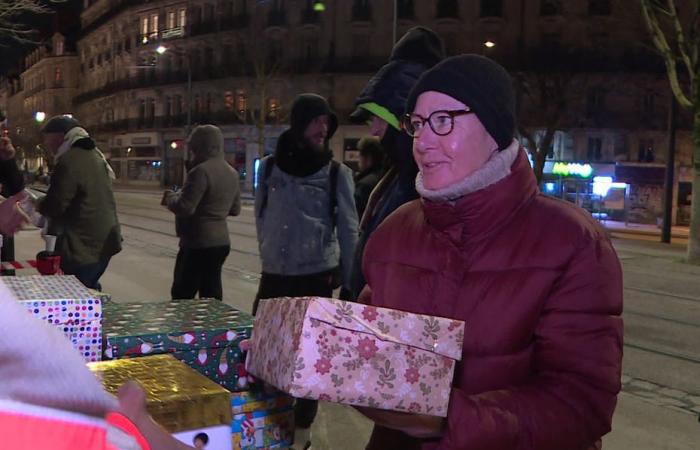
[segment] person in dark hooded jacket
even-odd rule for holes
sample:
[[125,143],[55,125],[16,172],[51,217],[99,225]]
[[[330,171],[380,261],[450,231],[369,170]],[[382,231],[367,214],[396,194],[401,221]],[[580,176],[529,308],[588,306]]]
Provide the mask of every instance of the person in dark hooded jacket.
[[412,139],[400,130],[399,118],[405,113],[405,105],[410,91],[422,73],[445,58],[444,44],[436,33],[426,27],[413,27],[394,46],[389,61],[370,80],[356,100],[356,109],[351,115],[351,120],[359,123],[364,122],[368,123],[372,134],[380,139],[389,161],[388,169],[371,194],[360,222],[359,238],[353,261],[351,278],[350,297],[357,298],[366,284],[362,271],[362,257],[365,245],[371,234],[384,219],[401,205],[419,197],[415,189],[415,180],[418,170],[412,155]]
[[358,148],[360,156],[359,161],[359,172],[355,177],[355,201],[359,218],[361,217],[366,207],[371,193],[383,175],[384,157],[384,152],[381,146],[379,139],[375,137],[365,137],[359,141]]
[[[351,261],[357,241],[357,215],[353,196],[354,188],[350,167],[332,161],[332,152],[329,148],[329,141],[337,127],[337,118],[324,98],[315,94],[300,94],[291,107],[290,123],[291,127],[280,135],[275,154],[263,159],[260,170],[260,180],[255,200],[256,226],[262,264],[262,273],[253,313],[257,311],[258,300],[267,298],[312,296],[330,297],[338,285],[348,286]],[[311,448],[310,428],[316,416],[317,401],[298,398],[295,407],[295,437],[294,450],[307,450]],[[337,283],[337,271],[342,275]]]
[[172,191],[165,191],[165,205],[176,215],[176,229],[180,242],[180,248],[177,256],[171,293],[172,299],[190,299],[195,297],[198,292],[201,298],[207,297],[222,300],[223,295],[221,275],[222,267],[230,251],[230,240],[226,221],[228,216],[237,216],[241,209],[239,174],[224,160],[224,139],[221,130],[213,125],[202,125],[195,128],[190,136],[188,146],[192,152],[191,168],[187,175],[187,180],[182,190],[176,193]]
[[56,162],[47,195],[36,203],[38,212],[49,219],[49,234],[57,236],[56,251],[61,256],[61,268],[64,273],[74,275],[87,287],[100,290],[99,279],[105,271],[112,256],[121,251],[121,235],[116,210],[116,204],[112,188],[113,171],[85,129],[72,116],[62,115],[51,118],[42,129],[45,147],[53,154]]

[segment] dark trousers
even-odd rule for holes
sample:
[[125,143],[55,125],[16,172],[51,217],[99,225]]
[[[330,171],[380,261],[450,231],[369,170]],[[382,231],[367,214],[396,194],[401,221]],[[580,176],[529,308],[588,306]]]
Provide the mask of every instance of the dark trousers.
[[[256,313],[260,299],[282,297],[299,297],[308,296],[331,297],[333,290],[333,271],[315,274],[298,276],[288,276],[262,273],[259,288],[253,307],[253,314]],[[317,400],[297,399],[295,405],[295,423],[296,427],[304,429],[310,428],[317,414],[318,404]]]
[[84,285],[88,288],[101,291],[102,287],[99,280],[106,270],[110,260],[110,258],[95,263],[82,265],[70,266],[62,265],[61,270],[67,275],[73,275]]
[[198,249],[179,248],[174,271],[174,278],[171,290],[171,299],[193,299],[198,292],[200,298],[215,298],[222,301],[222,282],[221,277],[222,267],[230,251],[230,246],[215,247]]

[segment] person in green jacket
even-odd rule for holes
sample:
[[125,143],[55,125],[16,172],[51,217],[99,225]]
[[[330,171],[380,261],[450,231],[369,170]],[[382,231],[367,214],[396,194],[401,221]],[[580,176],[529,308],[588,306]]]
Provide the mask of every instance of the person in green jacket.
[[88,288],[101,290],[99,279],[105,271],[112,256],[121,251],[122,240],[112,185],[114,173],[95,143],[75,119],[65,115],[52,117],[42,129],[45,148],[54,155],[55,165],[47,195],[38,201],[37,208],[40,213],[49,219],[49,234],[57,235],[56,252],[61,256],[61,268],[65,274],[74,275]]

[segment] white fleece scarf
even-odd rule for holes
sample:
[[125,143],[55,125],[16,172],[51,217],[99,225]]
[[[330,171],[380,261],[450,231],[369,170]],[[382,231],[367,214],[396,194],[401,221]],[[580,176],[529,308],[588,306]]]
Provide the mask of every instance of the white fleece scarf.
[[422,198],[436,202],[443,202],[454,201],[466,195],[483,189],[494,184],[508,176],[511,172],[511,168],[520,150],[520,143],[514,139],[510,146],[501,151],[497,152],[480,168],[460,181],[444,188],[433,190],[426,188],[423,183],[422,173],[419,172],[416,179],[416,190]]
[[[79,140],[86,138],[90,138],[90,136],[84,128],[76,127],[70,130],[65,134],[63,143],[59,147],[53,161],[57,162],[60,157],[64,154]],[[96,147],[94,149],[104,162],[107,171],[111,180],[115,180],[116,176],[113,170],[107,161],[103,153]]]

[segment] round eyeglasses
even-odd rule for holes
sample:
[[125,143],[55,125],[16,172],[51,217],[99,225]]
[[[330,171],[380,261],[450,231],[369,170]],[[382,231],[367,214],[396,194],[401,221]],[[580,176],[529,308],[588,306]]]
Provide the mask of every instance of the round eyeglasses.
[[402,117],[401,123],[402,127],[407,134],[412,137],[417,137],[423,130],[427,122],[432,131],[439,136],[445,136],[452,132],[454,125],[454,119],[455,117],[474,113],[470,110],[439,110],[433,112],[426,118],[414,113],[407,114]]

